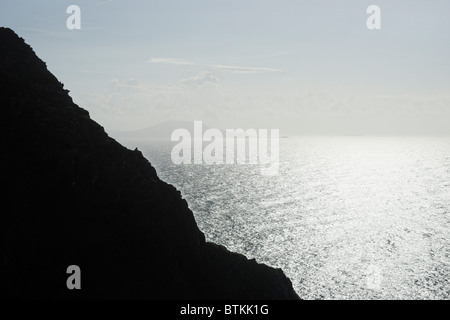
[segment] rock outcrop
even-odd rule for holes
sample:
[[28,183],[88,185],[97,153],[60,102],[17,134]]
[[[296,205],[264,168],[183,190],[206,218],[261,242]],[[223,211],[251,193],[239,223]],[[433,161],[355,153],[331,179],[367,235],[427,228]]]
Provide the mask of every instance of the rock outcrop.
[[[0,297],[13,298],[131,298],[166,299],[299,299],[289,280],[280,269],[274,269],[214,244],[205,242],[204,234],[198,229],[191,210],[175,188],[159,179],[155,170],[138,150],[129,150],[108,136],[100,125],[91,120],[87,111],[75,105],[68,93],[27,44],[10,29],[0,27],[0,126],[2,183],[0,221]],[[81,290],[67,290],[67,268],[70,264],[81,267]]]

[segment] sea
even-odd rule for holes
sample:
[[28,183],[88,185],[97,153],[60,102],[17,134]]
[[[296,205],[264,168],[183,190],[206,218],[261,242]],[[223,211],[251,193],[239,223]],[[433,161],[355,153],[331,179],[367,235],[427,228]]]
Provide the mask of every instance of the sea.
[[117,139],[129,148],[138,148],[156,169],[160,178],[176,187],[187,201],[199,227],[205,234],[207,240],[226,246],[229,250],[237,252],[273,267],[282,269],[291,280],[296,291],[302,299],[450,299],[450,137],[436,137],[305,136],[280,139],[278,175],[262,176],[259,164],[226,164],[222,165],[174,164],[171,158],[171,151],[176,142],[157,139]]

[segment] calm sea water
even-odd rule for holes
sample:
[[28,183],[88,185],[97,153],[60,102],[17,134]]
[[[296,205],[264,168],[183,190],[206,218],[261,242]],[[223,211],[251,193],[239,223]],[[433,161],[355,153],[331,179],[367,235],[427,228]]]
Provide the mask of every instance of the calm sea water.
[[280,167],[278,176],[262,177],[258,165],[174,165],[169,156],[174,143],[158,140],[120,140],[130,148],[138,147],[156,168],[161,178],[177,187],[188,202],[199,226],[208,239],[270,266],[282,268],[292,281],[297,293],[305,299],[450,299],[450,138],[436,137],[293,137],[280,140]]

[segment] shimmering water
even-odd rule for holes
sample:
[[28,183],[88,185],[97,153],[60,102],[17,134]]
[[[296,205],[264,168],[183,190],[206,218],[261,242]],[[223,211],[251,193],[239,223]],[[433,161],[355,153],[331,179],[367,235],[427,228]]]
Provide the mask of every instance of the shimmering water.
[[450,138],[434,137],[418,138],[376,137],[299,137],[280,140],[280,167],[278,176],[263,177],[257,165],[174,165],[170,158],[170,150],[174,143],[157,140],[121,141],[131,148],[138,147],[156,168],[160,177],[178,188],[189,203],[201,230],[205,232],[207,239],[224,245],[231,250],[242,253],[269,265],[282,268],[292,281],[297,293],[304,299],[450,299]]

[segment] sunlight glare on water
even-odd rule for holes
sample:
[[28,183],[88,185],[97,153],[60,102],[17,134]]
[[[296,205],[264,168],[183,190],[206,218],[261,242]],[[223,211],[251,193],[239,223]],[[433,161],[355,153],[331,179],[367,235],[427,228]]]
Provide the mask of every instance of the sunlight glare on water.
[[262,176],[257,165],[174,165],[169,158],[173,143],[156,140],[127,141],[128,147],[138,147],[156,168],[161,179],[176,186],[187,200],[199,226],[209,240],[274,267],[282,268],[292,281],[297,292],[303,299],[449,299],[450,292],[450,139],[442,137],[353,137],[294,137],[280,140],[280,168],[277,176]]

